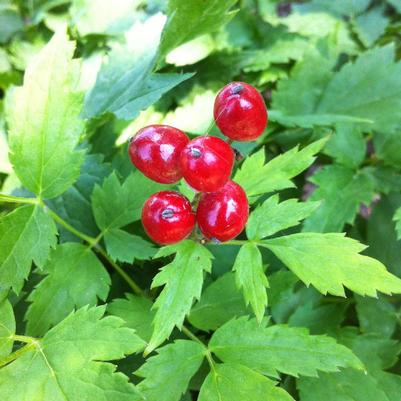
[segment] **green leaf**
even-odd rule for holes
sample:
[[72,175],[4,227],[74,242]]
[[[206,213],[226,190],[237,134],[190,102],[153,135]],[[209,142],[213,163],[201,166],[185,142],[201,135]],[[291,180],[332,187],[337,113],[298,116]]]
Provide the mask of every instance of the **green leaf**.
[[401,280],[387,271],[384,265],[377,260],[360,254],[366,247],[353,239],[345,237],[341,234],[331,233],[327,234],[311,233],[299,233],[269,240],[265,240],[263,245],[270,249],[283,263],[307,285],[311,284],[323,294],[328,293],[339,296],[345,296],[343,285],[344,286],[361,295],[366,295],[376,297],[378,291],[388,294],[395,293],[401,293]]
[[193,341],[183,340],[178,340],[173,343],[160,348],[155,356],[150,357],[134,374],[145,379],[138,384],[138,389],[147,401],[179,401],[181,397],[187,389],[190,380],[199,368],[204,358],[206,350],[199,344]]
[[396,311],[393,305],[383,297],[379,297],[378,299],[355,296],[356,306],[356,310],[362,333],[375,333],[379,334],[385,338],[390,338],[393,334],[397,326],[397,318]]
[[107,231],[104,238],[109,256],[114,260],[117,260],[123,262],[133,263],[134,259],[147,260],[151,258],[156,252],[156,251],[152,244],[140,237],[119,229],[114,228]]
[[92,208],[96,222],[102,232],[106,232],[111,229],[119,228],[140,219],[143,204],[150,195],[164,188],[161,184],[156,183],[147,178],[139,171],[135,171],[121,184],[115,172],[104,180],[102,186],[96,185],[92,194]]
[[154,317],[154,313],[151,309],[153,304],[149,299],[143,297],[135,296],[131,294],[126,294],[127,299],[115,299],[107,305],[107,310],[110,314],[115,315],[124,320],[126,325],[130,328],[135,330],[140,337],[146,341],[149,341],[152,333],[152,326],[151,324]]
[[384,7],[380,6],[371,9],[367,12],[360,15],[356,18],[354,24],[354,28],[359,38],[365,47],[369,47],[373,45],[384,33],[389,22],[389,18],[385,15],[384,11]]
[[86,119],[100,116],[106,113],[114,113],[119,119],[128,120],[134,119],[138,114],[156,102],[165,93],[182,82],[190,78],[193,74],[182,74],[166,73],[160,74],[152,73],[154,68],[161,30],[164,23],[164,16],[156,15],[142,23],[138,22],[131,30],[129,35],[134,38],[123,45],[115,45],[99,72],[94,86],[86,98],[83,115]]
[[[374,182],[369,174],[364,170],[355,171],[347,167],[334,164],[325,167],[317,172],[308,180],[319,187],[312,194],[310,199],[314,201],[321,201],[320,206],[305,220],[303,230],[310,232],[338,232],[342,231],[345,224],[352,224],[360,208],[361,204],[369,205],[374,195],[375,187]],[[340,209],[337,205],[341,205]]]
[[245,305],[243,295],[239,292],[235,282],[235,277],[233,273],[229,272],[217,279],[205,289],[201,296],[200,301],[195,304],[191,310],[189,320],[192,325],[204,331],[215,330],[232,318],[249,314],[250,310]]
[[241,247],[234,264],[233,269],[237,286],[242,289],[246,305],[250,304],[259,322],[262,320],[268,302],[267,298],[266,289],[269,286],[268,281],[263,269],[262,256],[257,246],[250,242]]
[[71,186],[79,175],[81,165],[83,161],[83,152],[75,150],[84,128],[84,122],[78,118],[83,102],[83,95],[77,92],[77,86],[79,67],[76,60],[72,60],[75,47],[74,42],[70,42],[65,32],[59,31],[29,64],[25,73],[24,84],[13,91],[7,105],[7,116],[9,127],[10,158],[17,176],[26,188],[43,198],[53,198],[61,194]]
[[132,25],[136,16],[136,9],[140,2],[137,0],[120,0],[116,3],[111,0],[73,0],[70,11],[72,22],[81,36],[85,36],[91,34],[101,34],[114,35],[122,33]]
[[14,6],[8,7],[0,7],[0,43],[4,43],[8,41],[12,36],[18,32],[23,30],[24,26],[24,22],[21,17],[18,13]]
[[[390,44],[384,47],[371,49],[358,57],[356,61],[345,64],[340,71],[332,75],[330,71],[331,67],[323,56],[316,56],[307,57],[296,66],[290,79],[281,81],[276,92],[273,97],[273,109],[280,110],[282,117],[288,117],[290,124],[306,127],[317,125],[328,125],[340,122],[350,121],[354,118],[365,120],[364,130],[376,129],[387,131],[397,126],[401,120],[401,96],[401,84],[398,78],[401,72],[401,62],[394,63],[394,46]],[[374,93],[374,97],[367,96],[366,93]],[[285,118],[279,120],[286,124]],[[313,116],[311,120],[305,116]],[[329,114],[330,118],[324,118]],[[366,124],[369,120],[372,124]]]
[[153,323],[154,329],[151,339],[145,351],[147,354],[167,339],[175,326],[180,327],[191,308],[194,299],[200,299],[202,288],[204,271],[210,272],[212,255],[205,247],[192,241],[187,240],[175,245],[168,246],[161,248],[155,257],[163,257],[176,253],[174,260],[163,268],[154,278],[152,282],[152,288],[158,287],[164,285],[163,289],[156,300],[154,306],[156,313]]
[[208,375],[201,388],[198,400],[201,401],[265,401],[269,400],[280,401],[295,401],[284,389],[277,386],[275,382],[248,368],[239,364],[225,363],[215,365],[215,370]]
[[0,221],[0,286],[3,288],[13,287],[14,292],[19,293],[30,272],[32,261],[41,269],[49,256],[50,248],[55,247],[57,239],[56,237],[57,229],[52,219],[45,213],[41,207],[28,205],[18,208],[4,217]]
[[295,199],[290,199],[279,203],[279,195],[274,195],[269,198],[260,206],[255,209],[250,216],[246,228],[247,237],[251,239],[261,239],[265,237],[270,236],[278,232],[297,225],[301,222],[300,221],[307,217],[319,206],[320,202],[311,202],[303,203],[299,202]]
[[0,361],[11,353],[13,346],[13,341],[12,337],[15,333],[16,326],[14,314],[13,309],[8,299],[5,299],[0,302]]
[[391,401],[382,389],[378,387],[376,380],[369,374],[351,369],[347,369],[339,373],[333,374],[321,373],[318,378],[300,378],[297,385],[300,392],[300,397],[301,401],[322,401],[320,400],[330,401]]
[[363,365],[355,355],[346,347],[337,343],[333,338],[327,336],[309,335],[306,328],[293,328],[283,325],[276,325],[268,327],[263,323],[259,325],[254,319],[249,320],[245,316],[227,323],[216,331],[209,342],[209,349],[224,362],[233,363],[239,363],[269,376],[278,377],[278,371],[293,376],[303,375],[308,376],[317,376],[318,371],[335,372],[340,367],[350,367],[362,370]]
[[[95,237],[98,235],[99,231],[93,215],[91,203],[91,197],[95,184],[100,185],[106,176],[110,175],[111,169],[109,165],[102,163],[103,157],[97,154],[87,154],[81,169],[81,173],[75,184],[60,196],[47,202],[53,210],[76,229],[88,235]],[[62,232],[63,239],[76,240],[75,236],[65,230]],[[59,230],[64,230],[61,225]]]
[[401,13],[401,0],[387,0],[387,2],[391,4],[397,11]]
[[109,316],[102,319],[105,308],[99,307],[90,309],[84,308],[70,315],[47,333],[42,339],[36,340],[33,347],[17,359],[0,370],[0,393],[3,401],[12,401],[25,399],[47,401],[63,400],[78,401],[85,399],[95,399],[109,401],[129,401],[141,399],[136,389],[121,372],[116,372],[116,366],[105,361],[120,359],[126,355],[142,350],[144,344],[132,330],[121,326],[123,322],[118,318]]
[[204,34],[210,33],[217,30],[227,23],[235,14],[235,12],[229,12],[230,9],[238,0],[194,0],[190,3],[185,0],[169,0],[168,3],[167,13],[169,18],[163,33],[159,53],[160,60],[164,59],[168,52],[174,49],[180,45]]
[[97,304],[97,299],[106,300],[111,282],[109,275],[102,264],[88,247],[77,243],[65,243],[57,247],[52,253],[49,261],[45,267],[46,276],[29,295],[28,300],[30,304],[25,317],[27,324],[26,329],[29,334],[35,336],[41,336],[52,326],[57,324],[76,308],[88,305],[93,306]]
[[328,139],[324,138],[311,144],[300,150],[296,147],[276,157],[265,164],[265,156],[263,148],[246,159],[235,175],[234,180],[243,187],[246,192],[248,197],[257,196],[266,193],[294,187],[291,177],[293,178],[309,167],[313,163],[315,159],[314,155],[320,151]]
[[364,160],[366,153],[366,146],[364,138],[359,126],[355,124],[336,124],[336,129],[335,133],[328,142],[324,150],[324,153],[334,158],[336,162],[345,166],[352,168],[358,167]]

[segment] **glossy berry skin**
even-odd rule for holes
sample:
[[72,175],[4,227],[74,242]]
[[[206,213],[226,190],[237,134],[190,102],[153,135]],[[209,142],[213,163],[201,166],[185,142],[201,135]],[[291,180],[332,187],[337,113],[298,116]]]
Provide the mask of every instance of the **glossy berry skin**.
[[242,187],[232,181],[228,181],[223,188],[216,192],[203,194],[200,199],[197,211],[197,222],[200,229],[205,237],[212,240],[216,240],[221,242],[228,241],[239,235],[244,228],[248,219],[249,211],[249,206],[246,194]]
[[172,191],[161,191],[149,197],[145,203],[142,210],[142,223],[145,230],[149,237],[156,243],[164,245],[178,242],[186,238],[192,231],[195,225],[196,221],[195,213],[193,212],[191,204],[187,198],[178,192]]
[[183,176],[189,185],[194,189],[201,192],[214,192],[223,186],[230,178],[233,167],[235,155],[230,145],[218,137],[202,136],[190,141],[183,150],[181,154],[181,168]]
[[132,162],[145,176],[159,183],[168,184],[178,182],[182,177],[179,160],[182,149],[188,144],[189,140],[185,133],[178,129],[165,125],[151,125],[141,129],[132,139],[129,146],[129,155]]
[[268,118],[267,110],[262,95],[252,86],[242,82],[232,82],[224,87],[218,94],[215,100],[214,107],[214,118],[218,127],[224,135],[235,141],[252,141],[258,138],[263,132],[267,126]]

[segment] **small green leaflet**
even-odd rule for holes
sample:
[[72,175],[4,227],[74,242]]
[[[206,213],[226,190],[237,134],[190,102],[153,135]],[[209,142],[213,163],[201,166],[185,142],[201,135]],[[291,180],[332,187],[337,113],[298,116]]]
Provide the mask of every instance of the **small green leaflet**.
[[215,365],[215,370],[207,376],[201,388],[198,401],[269,401],[295,401],[284,389],[277,386],[275,382],[248,368],[239,364],[227,363]]
[[[323,56],[307,57],[296,66],[290,79],[286,81],[282,80],[273,98],[273,108],[280,111],[280,121],[285,124],[307,127],[350,121],[365,120],[364,128],[369,130],[376,128],[386,132],[397,126],[401,120],[401,85],[399,79],[401,71],[401,63],[394,62],[395,49],[393,43],[384,47],[371,49],[359,56],[356,61],[347,63],[339,72],[332,74],[331,68]],[[366,96],[366,93],[374,93],[374,97]],[[301,92],[304,96],[295,96]]]
[[378,6],[371,9],[367,12],[357,17],[354,22],[354,29],[362,43],[367,47],[371,46],[383,35],[390,20],[385,14],[385,10],[383,6]]
[[137,170],[133,173],[121,184],[121,183],[115,172],[104,180],[102,186],[96,185],[92,195],[92,207],[96,222],[104,234],[110,229],[123,227],[132,222],[140,219],[143,204],[150,195],[164,188],[161,184],[156,183],[145,177],[141,172]]
[[326,336],[309,335],[305,328],[293,328],[283,325],[266,326],[263,322],[260,326],[254,318],[250,320],[246,317],[242,317],[225,324],[214,333],[209,343],[209,348],[222,361],[228,363],[239,363],[269,376],[278,377],[278,371],[293,376],[303,375],[308,376],[317,376],[318,371],[335,372],[340,367],[350,367],[362,370],[363,365],[355,355],[346,347],[337,343],[333,338]]
[[401,207],[397,209],[394,215],[394,216],[393,220],[397,223],[396,224],[395,228],[397,233],[397,238],[398,240],[401,239]]
[[14,341],[12,337],[15,333],[15,319],[13,309],[10,303],[6,298],[0,302],[0,365],[3,358],[9,355],[12,350]]
[[109,274],[91,250],[86,246],[76,243],[65,243],[56,247],[50,256],[50,260],[45,267],[46,276],[30,294],[27,301],[31,302],[24,319],[28,320],[26,330],[28,334],[35,336],[41,336],[51,327],[58,323],[76,308],[88,305],[93,306],[97,304],[97,299],[106,300],[111,282]]
[[292,179],[310,166],[315,160],[314,156],[323,148],[328,138],[324,138],[311,144],[300,150],[296,147],[276,157],[265,164],[265,157],[264,148],[245,159],[241,167],[235,175],[234,180],[243,187],[246,192],[248,197],[254,197],[266,193],[294,187]]
[[247,308],[244,302],[244,297],[238,289],[235,282],[235,275],[229,272],[218,278],[207,287],[202,294],[200,301],[195,304],[190,313],[189,320],[192,325],[204,331],[215,330],[232,318],[251,314],[250,308]]
[[15,173],[26,188],[43,198],[53,198],[59,195],[69,188],[78,177],[83,159],[83,152],[75,150],[84,127],[84,122],[78,118],[83,102],[83,95],[75,91],[79,74],[79,65],[77,61],[72,59],[75,48],[74,42],[70,42],[65,32],[59,31],[34,59],[26,69],[23,86],[15,89],[12,93],[8,103],[6,116],[9,126],[10,159],[13,165]]
[[383,264],[372,258],[360,254],[366,247],[354,239],[348,238],[342,234],[330,233],[326,234],[314,233],[300,233],[263,241],[263,245],[270,249],[283,263],[307,285],[311,284],[323,294],[328,293],[339,296],[345,296],[344,286],[361,295],[376,297],[378,291],[388,294],[401,293],[401,279],[389,273]]
[[32,343],[32,348],[17,359],[0,370],[0,392],[3,401],[12,401],[25,399],[47,401],[63,400],[78,401],[85,399],[95,399],[109,401],[133,401],[141,399],[135,387],[128,382],[128,377],[117,371],[113,364],[104,362],[119,359],[129,354],[143,350],[144,342],[130,329],[122,327],[123,321],[116,317],[106,317],[102,319],[105,310],[104,306],[90,309],[84,308],[70,315],[47,333],[42,339],[36,340]]
[[249,242],[241,247],[234,264],[233,269],[237,286],[242,289],[246,305],[250,304],[259,322],[261,321],[264,315],[268,300],[267,301],[266,287],[269,286],[268,281],[263,269],[263,265],[262,256],[258,248],[254,243]]
[[238,0],[193,0],[189,2],[186,0],[169,0],[167,12],[169,18],[162,35],[159,53],[159,59],[163,60],[167,53],[182,44],[204,34],[210,33],[219,29],[232,19],[235,13],[228,11]]
[[153,305],[156,310],[156,314],[153,323],[154,329],[152,337],[145,351],[146,353],[150,352],[167,339],[175,326],[180,327],[191,308],[194,299],[199,299],[201,294],[203,282],[204,271],[210,272],[212,255],[205,247],[193,241],[187,240],[175,245],[167,246],[159,250],[155,257],[164,257],[176,253],[174,260],[166,266],[154,277],[151,288],[153,288],[165,285],[163,289]]
[[[106,113],[114,113],[118,119],[129,120],[134,119],[137,115],[157,101],[165,93],[182,82],[193,76],[191,73],[183,74],[168,73],[158,74],[152,72],[155,66],[156,56],[159,43],[161,30],[164,23],[164,17],[158,14],[143,22],[137,22],[127,35],[127,43],[123,45],[118,44],[114,46],[107,59],[102,65],[97,77],[96,83],[86,98],[83,114],[84,118],[92,118],[101,116]],[[135,38],[130,41],[129,37]]]
[[193,341],[183,340],[178,340],[157,350],[157,355],[150,357],[134,374],[145,379],[136,386],[147,401],[179,401],[181,397],[186,390],[190,380],[199,368],[204,358],[206,349],[199,344]]
[[151,324],[154,317],[154,311],[151,310],[153,303],[148,299],[130,294],[126,294],[127,299],[115,299],[107,305],[107,312],[124,320],[127,327],[135,330],[140,337],[146,341],[149,341],[153,330]]
[[104,238],[107,250],[110,257],[114,260],[131,263],[136,259],[143,260],[148,260],[157,252],[153,245],[139,236],[133,235],[117,228],[113,228],[106,232]]
[[332,157],[338,163],[351,168],[357,168],[363,161],[366,154],[366,145],[365,140],[359,126],[355,124],[342,124],[340,123],[335,125],[335,132],[331,137],[323,151],[326,154]]
[[[334,164],[325,167],[317,172],[308,180],[319,187],[312,194],[310,198],[313,201],[321,201],[320,205],[304,222],[303,230],[310,232],[341,232],[346,223],[352,224],[359,209],[362,204],[369,205],[375,193],[375,182],[366,170],[355,171],[347,167]],[[341,205],[340,209],[337,205]]]
[[32,205],[26,205],[18,208],[1,219],[0,220],[0,288],[5,288],[12,287],[14,291],[18,294],[30,272],[32,261],[41,269],[48,258],[50,249],[56,245],[57,239],[57,229],[55,224],[52,219],[48,216],[40,206]]
[[274,195],[269,198],[260,206],[255,209],[251,214],[248,220],[246,228],[247,237],[251,239],[261,239],[265,237],[270,236],[282,230],[298,225],[301,221],[307,217],[319,206],[320,202],[298,202],[297,199],[289,199],[279,203],[279,195]]

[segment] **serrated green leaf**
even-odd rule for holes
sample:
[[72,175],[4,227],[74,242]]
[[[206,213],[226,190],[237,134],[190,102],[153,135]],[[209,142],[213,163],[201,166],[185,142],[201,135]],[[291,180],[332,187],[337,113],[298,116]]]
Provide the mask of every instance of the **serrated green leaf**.
[[107,310],[110,314],[115,315],[124,320],[126,325],[130,328],[135,330],[140,337],[146,341],[150,339],[152,332],[152,323],[154,316],[154,311],[151,310],[153,304],[149,299],[142,297],[135,296],[131,294],[126,294],[127,299],[115,299],[107,305]]
[[16,325],[13,309],[8,299],[3,299],[0,303],[0,361],[11,353],[13,346],[14,341],[12,337],[15,333]]
[[199,368],[205,356],[205,348],[193,341],[183,340],[178,340],[173,343],[160,348],[155,356],[150,357],[134,374],[145,379],[138,384],[138,389],[147,401],[158,401],[162,399],[165,401],[179,401],[186,390],[190,380]]
[[341,372],[333,374],[321,373],[318,378],[302,378],[298,380],[297,386],[300,392],[300,397],[301,401],[322,401],[320,400],[332,401],[393,401],[388,399],[384,391],[378,387],[376,380],[370,374],[350,369]]
[[86,305],[93,306],[97,304],[98,298],[105,302],[111,282],[110,277],[103,265],[89,248],[77,243],[66,243],[59,246],[53,251],[45,268],[46,275],[31,293],[28,298],[30,305],[25,316],[27,323],[26,329],[28,334],[35,336],[42,336],[52,326],[56,325],[75,309]]
[[56,236],[57,230],[54,222],[39,206],[27,205],[17,209],[5,216],[0,221],[0,287],[5,288],[12,287],[14,291],[18,294],[30,272],[32,261],[41,269],[48,258],[50,249],[56,245],[57,238]]
[[[93,215],[91,203],[91,197],[95,184],[101,185],[102,181],[111,173],[111,169],[108,164],[102,163],[103,157],[97,154],[87,154],[81,169],[81,173],[74,185],[60,196],[47,202],[54,211],[75,228],[88,235],[95,237],[98,235],[99,231]],[[76,240],[75,236],[64,229],[60,225],[60,229],[63,239],[71,240]]]
[[108,253],[111,258],[118,261],[131,263],[135,260],[133,259],[146,260],[150,259],[157,252],[153,245],[139,236],[133,235],[125,231],[115,228],[106,231],[104,238]]
[[229,272],[220,277],[206,288],[202,294],[199,302],[194,305],[188,318],[192,325],[202,330],[206,331],[215,330],[229,320],[235,317],[246,315],[250,313],[250,309],[246,307],[243,296],[236,286],[234,273]]
[[366,153],[366,144],[362,133],[359,126],[355,124],[336,124],[335,133],[328,142],[324,150],[324,153],[334,158],[338,163],[351,168],[358,167],[364,160]]
[[102,186],[96,185],[92,194],[92,208],[96,222],[100,229],[105,233],[110,229],[122,227],[140,218],[143,204],[150,195],[166,187],[154,182],[147,178],[139,171],[135,171],[121,184],[120,180],[114,172],[102,182]]
[[262,256],[257,246],[250,242],[241,247],[234,264],[233,269],[235,273],[235,280],[237,285],[242,291],[246,305],[250,304],[255,314],[258,321],[260,322],[263,318],[268,301],[267,296],[266,289],[269,285],[268,281],[263,269]]
[[299,202],[295,199],[290,199],[279,203],[279,195],[274,195],[269,198],[260,206],[255,209],[251,214],[248,220],[246,228],[247,237],[251,239],[261,239],[265,237],[270,236],[282,230],[298,225],[301,221],[307,217],[319,206],[320,202],[311,202],[303,203]]
[[311,144],[300,150],[296,147],[276,157],[265,164],[265,156],[263,148],[246,159],[235,175],[234,180],[243,187],[246,192],[248,197],[257,196],[266,193],[288,188],[295,187],[291,179],[309,167],[315,159],[314,155],[320,151],[328,139],[324,138]]
[[115,35],[123,32],[131,26],[136,16],[135,13],[140,1],[136,0],[120,0],[116,3],[111,0],[73,0],[70,11],[72,23],[76,28],[81,36],[85,36],[91,34],[100,34]]
[[299,233],[269,240],[265,240],[263,245],[270,249],[283,263],[307,285],[311,284],[323,294],[329,293],[334,295],[345,296],[343,286],[361,295],[376,297],[378,291],[388,294],[401,293],[401,279],[389,273],[383,264],[376,260],[360,254],[366,247],[353,239],[345,237],[341,234]]
[[131,401],[141,399],[135,387],[128,382],[128,378],[120,372],[116,372],[116,366],[104,361],[122,359],[125,355],[140,351],[145,345],[132,330],[121,326],[124,322],[118,318],[109,316],[102,319],[105,307],[90,308],[84,308],[70,315],[47,333],[42,339],[36,340],[31,349],[23,354],[17,359],[0,370],[0,392],[3,401],[12,401],[25,399],[47,401],[63,400],[78,401],[85,399],[95,399],[109,401]]
[[217,30],[228,22],[235,14],[235,12],[229,12],[230,9],[238,0],[194,0],[189,3],[185,0],[169,0],[167,10],[168,20],[161,39],[159,59],[163,60],[167,53],[182,44],[204,34],[210,33]]
[[138,22],[128,35],[134,38],[131,44],[128,37],[126,45],[116,44],[107,59],[102,65],[97,77],[95,85],[86,97],[83,117],[90,118],[100,116],[106,113],[114,113],[119,119],[130,120],[138,116],[141,110],[144,110],[160,99],[162,95],[177,85],[193,76],[193,74],[179,74],[169,73],[157,74],[152,72],[155,66],[156,56],[160,38],[161,30],[164,24],[164,16],[156,15],[142,23]]
[[[329,125],[345,121],[354,118],[370,120],[371,124],[363,124],[364,129],[377,129],[387,131],[397,126],[401,121],[400,100],[401,85],[398,78],[401,71],[401,63],[394,61],[394,46],[390,44],[384,47],[371,49],[359,56],[355,62],[349,62],[338,72],[332,75],[330,66],[323,56],[307,57],[296,66],[290,79],[286,81],[281,81],[276,92],[273,97],[273,109],[280,110],[282,117],[288,117],[291,124],[307,127],[318,125]],[[330,113],[330,118],[319,122],[319,119]],[[310,120],[304,118],[310,115],[314,118]],[[374,97],[365,95],[373,92]],[[286,123],[285,118],[281,118],[282,123]]]
[[200,299],[202,288],[204,271],[210,272],[212,255],[205,247],[192,241],[187,240],[175,245],[168,246],[161,248],[156,257],[161,257],[170,255],[176,253],[174,260],[163,268],[154,278],[152,282],[152,288],[164,285],[163,289],[154,303],[156,314],[153,322],[154,330],[150,341],[145,352],[149,353],[169,337],[171,332],[175,326],[180,327],[191,308],[192,304],[195,299]]
[[277,386],[275,382],[252,370],[242,365],[229,363],[215,365],[215,370],[208,375],[201,388],[198,400],[201,401],[265,401],[269,400],[280,401],[295,401],[284,389]]
[[[346,223],[352,224],[359,209],[362,204],[369,205],[374,195],[375,187],[374,182],[369,174],[363,170],[355,171],[347,167],[334,164],[325,167],[317,172],[308,180],[319,187],[312,194],[310,199],[314,201],[321,201],[320,205],[304,222],[303,231],[314,232],[341,232]],[[340,209],[337,205],[341,205]]]
[[355,296],[357,315],[362,332],[367,333],[376,333],[381,335],[385,338],[390,338],[393,334],[397,326],[397,317],[395,307],[383,297],[377,298],[379,299]]
[[11,6],[7,7],[7,6],[0,8],[0,43],[4,43],[8,41],[12,36],[18,32],[23,30],[24,26],[24,22],[14,6],[9,5]]
[[224,362],[233,363],[239,363],[270,376],[277,377],[279,372],[295,376],[301,375],[308,376],[317,376],[318,371],[335,372],[341,367],[350,367],[362,370],[363,365],[355,355],[346,347],[337,343],[333,338],[326,336],[309,335],[305,328],[293,328],[283,325],[276,325],[268,327],[263,323],[259,325],[254,319],[249,320],[246,316],[226,323],[214,333],[209,343],[209,349]]
[[75,47],[74,42],[70,42],[65,32],[59,31],[30,63],[26,70],[23,86],[14,90],[7,105],[7,118],[9,126],[9,136],[10,158],[17,176],[26,188],[43,198],[53,198],[59,195],[69,188],[78,177],[83,159],[83,152],[75,150],[84,128],[84,122],[78,118],[83,102],[83,95],[77,92],[77,86],[79,67],[76,60],[72,60]]

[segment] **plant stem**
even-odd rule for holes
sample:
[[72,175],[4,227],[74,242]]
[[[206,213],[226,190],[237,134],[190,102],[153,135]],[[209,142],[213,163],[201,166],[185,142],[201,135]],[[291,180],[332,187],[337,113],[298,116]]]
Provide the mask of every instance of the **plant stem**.
[[182,327],[182,331],[187,337],[201,345],[204,349],[205,351],[205,355],[209,365],[212,371],[215,373],[215,363],[213,359],[212,355],[207,346],[207,345],[202,342],[190,329],[183,325]]
[[28,344],[34,344],[38,342],[39,340],[35,338],[29,336],[17,335],[15,334],[10,337],[12,340],[22,342]]
[[15,351],[0,361],[0,367],[2,367],[8,364],[18,358],[25,353],[35,347],[35,345],[31,342],[32,343],[28,343],[23,347]]
[[0,202],[4,202],[20,204],[32,204],[36,205],[40,203],[38,199],[36,198],[28,198],[11,196],[11,195],[0,194]]

